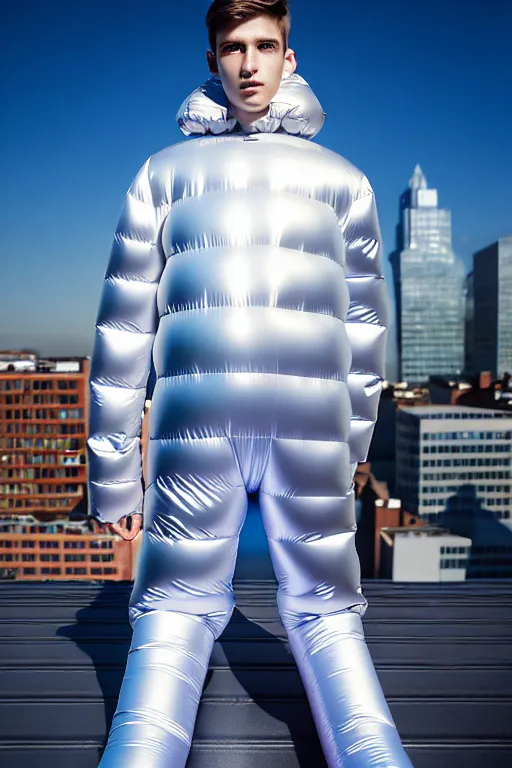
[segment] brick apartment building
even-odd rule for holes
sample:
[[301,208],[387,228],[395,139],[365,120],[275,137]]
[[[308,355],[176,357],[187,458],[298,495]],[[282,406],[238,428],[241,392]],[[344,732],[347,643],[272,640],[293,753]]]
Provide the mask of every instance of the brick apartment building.
[[130,580],[134,578],[139,542],[127,542],[103,529],[94,523],[74,522],[59,520],[49,523],[42,523],[31,516],[16,516],[11,518],[0,518],[0,579],[45,580]]
[[87,436],[89,360],[85,358],[42,360],[32,353],[0,352],[0,579],[35,579],[128,580],[133,578],[141,536],[134,542],[125,542],[94,521],[83,519],[87,506],[87,489],[86,444]]
[[39,521],[67,516],[79,505],[85,503],[86,467],[86,428],[88,408],[88,392],[89,360],[45,361],[34,359],[30,365],[25,358],[17,362],[10,353],[0,371],[0,514],[33,514]]

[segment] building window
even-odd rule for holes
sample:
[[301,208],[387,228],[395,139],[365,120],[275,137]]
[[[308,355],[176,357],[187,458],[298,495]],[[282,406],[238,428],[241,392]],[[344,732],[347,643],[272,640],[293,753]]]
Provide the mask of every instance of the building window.
[[467,558],[462,558],[458,559],[452,558],[454,559],[442,559],[440,565],[441,569],[461,569],[467,567]]
[[467,547],[443,546],[441,548],[441,554],[466,554],[467,550]]
[[91,561],[94,562],[111,562],[114,560],[114,556],[113,552],[108,554],[92,554],[91,557]]

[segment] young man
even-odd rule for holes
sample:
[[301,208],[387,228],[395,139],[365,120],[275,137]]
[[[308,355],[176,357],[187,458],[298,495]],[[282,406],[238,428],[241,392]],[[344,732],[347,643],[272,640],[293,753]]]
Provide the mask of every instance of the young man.
[[153,359],[157,379],[152,401],[144,510],[144,530],[139,569],[129,605],[133,636],[124,682],[101,768],[184,768],[212,647],[226,626],[234,608],[232,578],[249,492],[260,491],[260,505],[278,583],[278,605],[294,656],[303,679],[329,766],[396,768],[410,766],[387,707],[364,640],[361,618],[366,609],[356,551],[353,476],[357,463],[366,459],[384,374],[385,298],[380,269],[380,237],[372,190],[366,178],[346,160],[310,141],[322,127],[325,115],[307,83],[296,73],[295,53],[288,47],[289,17],[286,0],[215,0],[208,13],[210,80],[186,99],[177,116],[182,132],[201,136],[168,148],[147,160],[128,192],[114,242],[99,314],[91,378],[90,485],[92,513],[128,539],[138,531],[142,509],[140,427],[148,373]]

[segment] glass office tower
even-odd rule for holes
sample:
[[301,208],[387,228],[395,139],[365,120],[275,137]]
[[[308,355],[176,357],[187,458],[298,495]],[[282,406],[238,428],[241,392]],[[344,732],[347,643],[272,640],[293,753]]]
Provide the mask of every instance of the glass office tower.
[[503,237],[488,247],[474,254],[474,307],[473,344],[474,355],[473,366],[475,372],[489,370],[496,376],[502,376],[506,373],[512,373],[512,237]]
[[400,197],[400,221],[397,228],[397,248],[390,258],[393,270],[395,287],[401,379],[410,383],[426,383],[430,376],[456,376],[462,372],[464,365],[464,290],[465,274],[463,266],[452,250],[451,237],[451,214],[449,210],[438,208],[437,190],[428,188],[426,177],[418,164],[409,183],[409,189]]
[[471,272],[466,276],[464,293],[465,299],[465,362],[464,369],[466,374],[471,375],[474,371],[474,320],[475,316],[474,299],[474,272]]

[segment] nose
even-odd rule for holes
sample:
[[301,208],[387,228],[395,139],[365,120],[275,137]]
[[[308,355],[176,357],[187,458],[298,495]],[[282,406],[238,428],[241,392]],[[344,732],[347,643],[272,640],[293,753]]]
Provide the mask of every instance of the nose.
[[245,54],[242,61],[241,72],[241,77],[246,78],[250,77],[257,72],[256,55],[254,51],[248,46]]

